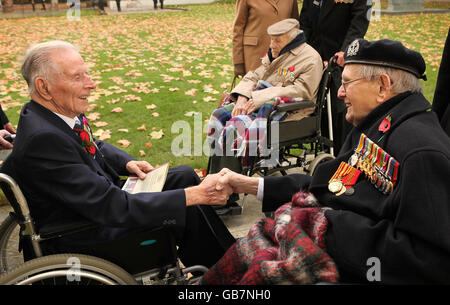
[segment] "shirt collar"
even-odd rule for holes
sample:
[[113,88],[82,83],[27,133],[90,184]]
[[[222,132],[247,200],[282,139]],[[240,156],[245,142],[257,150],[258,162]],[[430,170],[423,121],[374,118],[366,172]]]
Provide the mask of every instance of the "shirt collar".
[[77,118],[78,117],[71,118],[54,112],[57,116],[61,118],[62,120],[68,124],[71,129],[73,129],[75,125]]

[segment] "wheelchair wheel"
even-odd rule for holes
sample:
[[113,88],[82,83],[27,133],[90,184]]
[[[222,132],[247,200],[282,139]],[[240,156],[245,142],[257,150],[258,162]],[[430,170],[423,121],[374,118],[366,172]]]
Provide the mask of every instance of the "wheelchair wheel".
[[16,218],[11,215],[8,215],[0,226],[0,273],[10,270],[15,267],[24,263],[23,254],[19,250],[19,234],[20,228]]
[[28,285],[32,284],[37,285],[137,285],[137,283],[131,275],[120,267],[112,263],[96,257],[78,254],[58,254],[54,255],[45,256],[28,261],[20,266],[1,275],[0,276],[0,284],[5,285]]
[[312,177],[318,165],[330,160],[334,159],[336,158],[332,155],[327,153],[320,153],[322,154],[318,154],[316,158],[311,162],[308,168],[308,175]]

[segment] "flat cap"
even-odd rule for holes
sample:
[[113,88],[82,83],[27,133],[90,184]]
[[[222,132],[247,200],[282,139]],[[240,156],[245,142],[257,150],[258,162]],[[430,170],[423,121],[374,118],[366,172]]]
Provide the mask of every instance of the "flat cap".
[[299,28],[299,24],[298,20],[291,18],[287,19],[285,19],[274,24],[273,24],[267,28],[267,33],[270,35],[275,36],[282,35],[288,32],[294,28]]
[[344,56],[345,61],[344,65],[351,64],[361,64],[381,66],[403,70],[412,73],[418,78],[426,80],[424,73],[426,69],[426,64],[421,54],[405,47],[401,42],[385,39],[371,42],[363,39],[356,39],[348,46]]

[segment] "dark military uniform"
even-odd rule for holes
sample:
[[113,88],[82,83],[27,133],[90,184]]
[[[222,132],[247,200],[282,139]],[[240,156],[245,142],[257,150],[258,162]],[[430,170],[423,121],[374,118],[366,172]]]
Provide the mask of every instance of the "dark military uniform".
[[[367,282],[366,275],[370,267],[366,264],[369,258],[374,257],[380,259],[381,283],[450,283],[450,145],[450,140],[440,126],[436,114],[430,111],[431,105],[421,94],[407,92],[398,95],[382,104],[370,113],[357,127],[352,130],[337,158],[319,166],[313,177],[298,175],[265,178],[263,211],[274,210],[277,205],[290,200],[290,196],[302,188],[308,188],[317,198],[321,204],[333,208],[325,213],[329,222],[327,234],[327,251],[337,264],[343,282],[362,281]],[[400,163],[398,181],[391,194],[385,196],[362,174],[354,186],[354,193],[337,196],[328,190],[329,181],[337,169],[341,161],[347,162],[357,146],[361,133],[365,134],[393,157]],[[391,127],[385,134],[378,127],[388,114],[391,118]]]
[[304,0],[300,15],[300,28],[304,31],[307,38],[307,42],[316,49],[324,60],[329,60],[337,51],[345,51],[348,45],[357,38],[363,38],[369,26],[370,8],[372,1],[362,0],[355,0],[350,3],[336,2],[333,0]]
[[450,28],[449,30],[445,44],[440,67],[433,101],[432,108],[437,114],[444,129],[450,137],[450,88],[448,84],[450,83]]
[[[344,51],[349,44],[357,38],[363,38],[369,26],[370,8],[372,4],[372,0],[355,0],[345,4],[343,1],[327,0],[304,0],[300,15],[300,27],[304,32],[307,38],[307,42],[318,51],[323,60],[329,60],[337,52]],[[335,147],[335,154],[338,153],[351,127],[345,120],[346,107],[342,100],[337,98],[337,92],[340,86],[342,69],[338,68],[333,74],[331,88],[332,106],[333,132]],[[325,119],[322,123],[322,135],[329,137],[328,130],[328,123]],[[326,114],[322,117],[326,118]]]

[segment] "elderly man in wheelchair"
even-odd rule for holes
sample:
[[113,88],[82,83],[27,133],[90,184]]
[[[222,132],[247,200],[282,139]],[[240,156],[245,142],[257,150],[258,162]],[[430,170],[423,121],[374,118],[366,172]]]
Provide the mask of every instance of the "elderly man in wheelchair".
[[[174,270],[170,276],[180,281],[183,272],[178,267],[178,257],[184,266],[202,266],[190,270],[196,275],[200,274],[217,261],[235,240],[210,205],[224,204],[231,193],[231,188],[216,190],[217,175],[211,175],[201,182],[194,170],[186,166],[170,168],[162,191],[130,194],[121,189],[123,183],[119,176],[137,175],[141,180],[153,168],[146,161],[137,161],[124,152],[105,142],[94,139],[86,118],[83,114],[88,105],[87,98],[96,85],[89,76],[86,65],[75,47],[67,42],[51,41],[32,46],[26,53],[22,67],[22,74],[27,82],[32,100],[23,107],[20,117],[13,151],[2,167],[2,187],[14,207],[17,220],[21,226],[21,246],[26,261],[40,256],[61,253],[78,253],[69,256],[81,261],[82,266],[90,265],[81,254],[87,254],[106,259],[125,269],[129,274],[140,274],[141,283],[146,277],[143,272],[159,267],[157,279],[168,278],[168,270]],[[98,275],[102,280],[106,275]]]
[[[315,111],[315,103],[322,75],[323,65],[320,55],[310,46],[306,42],[305,34],[299,28],[299,22],[295,19],[286,19],[269,26],[267,31],[271,39],[270,47],[267,53],[262,59],[262,65],[254,71],[248,72],[225,100],[224,104],[213,112],[209,121],[207,134],[211,149],[208,172],[215,173],[226,167],[242,173],[242,166],[251,167],[257,156],[262,154],[262,147],[266,147],[267,143],[266,138],[267,133],[266,126],[268,121],[298,121],[310,115]],[[293,111],[278,112],[275,116],[271,116],[272,111],[281,105],[300,101],[306,101],[302,107],[298,107]],[[225,208],[235,204],[236,197],[232,196]]]

